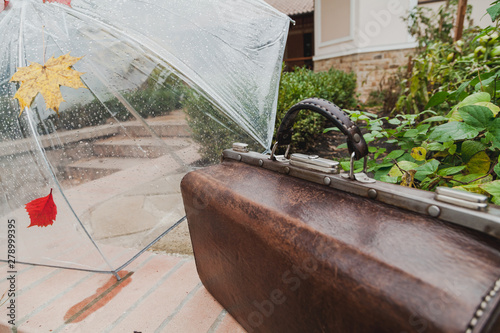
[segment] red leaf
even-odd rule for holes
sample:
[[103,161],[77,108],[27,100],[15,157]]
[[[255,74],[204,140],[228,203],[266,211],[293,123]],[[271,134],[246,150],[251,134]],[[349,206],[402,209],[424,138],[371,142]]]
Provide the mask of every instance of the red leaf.
[[52,3],[50,2],[55,2],[67,5],[70,7],[71,7],[71,0],[43,0],[43,3],[47,2]]
[[0,0],[0,12],[1,12],[8,6],[9,2],[8,0]]
[[57,208],[53,200],[52,188],[48,196],[36,199],[32,201],[25,205],[26,210],[29,214],[31,223],[28,227],[37,226],[44,227],[52,224],[56,218],[57,212]]

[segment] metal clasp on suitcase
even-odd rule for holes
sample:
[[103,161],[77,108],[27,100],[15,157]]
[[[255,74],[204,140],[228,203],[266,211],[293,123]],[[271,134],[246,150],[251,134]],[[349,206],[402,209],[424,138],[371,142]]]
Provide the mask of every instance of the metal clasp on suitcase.
[[[276,143],[273,147],[270,155],[266,155],[249,151],[248,145],[240,143],[233,144],[233,149],[224,150],[222,159],[235,160],[319,184],[327,185],[328,187],[375,200],[407,210],[423,214],[489,234],[500,239],[500,207],[495,205],[488,205],[486,196],[447,188],[438,188],[435,193],[383,182],[377,181],[368,177],[365,172],[354,174],[354,161],[365,157],[364,170],[366,172],[366,157],[368,153],[368,148],[357,126],[352,123],[347,115],[339,108],[327,101],[318,99],[308,99],[292,107],[285,116],[278,131]],[[302,154],[289,154],[293,121],[298,112],[303,109],[309,109],[323,114],[337,126],[346,135],[348,147],[351,154],[351,165],[349,174],[339,174],[339,162]],[[279,145],[287,145],[285,155],[276,155],[276,150]]]

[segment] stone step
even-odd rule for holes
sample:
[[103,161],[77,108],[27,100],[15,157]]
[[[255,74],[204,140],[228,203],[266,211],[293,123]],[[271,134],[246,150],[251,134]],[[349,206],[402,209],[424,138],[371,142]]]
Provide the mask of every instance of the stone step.
[[66,166],[66,178],[71,179],[69,180],[84,182],[98,179],[102,177],[107,176],[119,171],[144,163],[145,159],[141,158],[104,157],[103,157],[101,158],[94,158],[82,160]]
[[191,145],[192,141],[186,138],[168,138],[164,139],[165,144],[164,144],[153,138],[118,138],[114,137],[96,142],[93,145],[93,151],[95,156],[102,157],[114,157],[137,158],[156,158],[165,155],[171,150],[177,150]]
[[[189,128],[185,121],[169,121],[167,122],[159,122],[150,124],[151,129],[160,137],[187,137],[191,136]],[[141,124],[139,123],[134,124],[130,123],[120,129],[120,134],[126,134],[132,137],[151,137],[150,131]]]

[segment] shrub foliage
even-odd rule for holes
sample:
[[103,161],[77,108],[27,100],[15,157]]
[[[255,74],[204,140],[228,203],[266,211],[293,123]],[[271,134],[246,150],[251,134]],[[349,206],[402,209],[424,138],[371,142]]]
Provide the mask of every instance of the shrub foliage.
[[[470,44],[452,43],[442,36],[436,40],[427,39],[432,33],[425,33],[427,40],[423,40],[422,47],[416,56],[409,81],[403,83],[409,86],[401,100],[406,105],[404,113],[389,117],[381,117],[367,112],[357,111],[350,111],[352,119],[365,129],[364,139],[370,144],[371,159],[368,164],[368,171],[373,173],[378,180],[431,190],[439,186],[445,186],[488,195],[493,203],[500,204],[500,110],[498,97],[500,92],[500,50],[497,54],[499,34],[497,25],[481,30],[468,31],[466,36]],[[497,23],[500,15],[500,0],[496,0],[487,11]],[[343,169],[349,170],[349,162],[342,162]],[[359,171],[363,167],[360,161],[354,165]],[[473,50],[471,54],[466,53]]]
[[[282,72],[279,94],[276,127],[276,131],[280,124],[282,119],[290,107],[304,99],[311,97],[316,97],[334,101],[340,108],[350,108],[355,107],[356,103],[355,93],[356,85],[356,74],[332,69],[326,72],[314,72],[306,68],[297,68],[292,72]],[[297,117],[294,127],[294,133],[292,139],[293,146],[299,145],[305,147],[312,142],[317,135],[321,133],[325,125],[325,118],[313,112],[302,111]]]

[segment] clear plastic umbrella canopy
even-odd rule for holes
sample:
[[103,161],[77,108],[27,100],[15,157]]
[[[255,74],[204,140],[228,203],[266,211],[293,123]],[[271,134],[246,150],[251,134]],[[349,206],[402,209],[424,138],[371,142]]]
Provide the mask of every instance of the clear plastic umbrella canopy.
[[[12,0],[4,11],[0,12],[0,160],[0,244],[8,244],[8,227],[16,229],[16,258],[18,262],[115,273],[139,253],[154,244],[165,243],[161,237],[183,220],[184,214],[179,187],[180,179],[188,171],[217,161],[221,151],[233,142],[243,141],[261,150],[269,149],[272,135],[283,52],[290,20],[260,0],[204,0],[196,1],[174,0],[73,0],[70,5],[32,0]],[[23,111],[14,96],[22,83],[10,80],[19,67],[26,67],[32,62],[41,64],[68,53],[74,57],[83,57],[71,67],[80,73],[84,88],[59,87],[64,101],[59,106],[59,116],[46,106],[44,95],[38,94]],[[58,212],[52,225],[27,227],[32,223],[25,205],[51,193]],[[8,251],[0,251],[0,260],[8,260]]]

